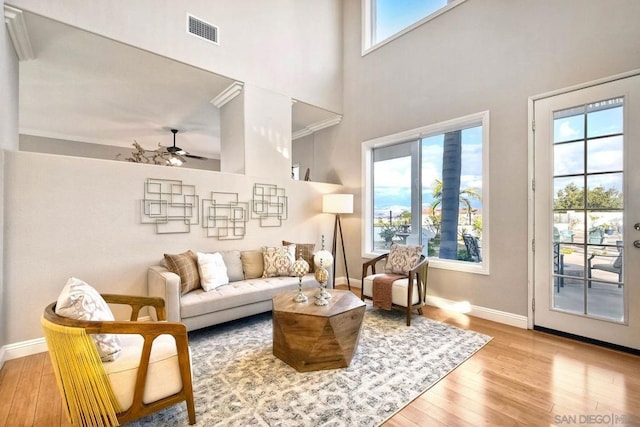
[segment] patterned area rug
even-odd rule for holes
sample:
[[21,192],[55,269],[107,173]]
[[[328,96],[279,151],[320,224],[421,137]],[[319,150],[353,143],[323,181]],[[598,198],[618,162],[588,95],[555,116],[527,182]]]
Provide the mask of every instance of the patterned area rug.
[[[405,325],[405,315],[398,311],[373,310],[368,305],[357,350],[349,368],[304,373],[300,373],[272,355],[272,327],[271,312],[190,333],[190,344],[193,355],[193,369],[197,426],[377,426],[393,415],[484,346],[492,338],[475,332],[464,330],[422,317],[414,316],[411,327]],[[184,402],[131,424],[135,426],[164,426],[189,425]]]

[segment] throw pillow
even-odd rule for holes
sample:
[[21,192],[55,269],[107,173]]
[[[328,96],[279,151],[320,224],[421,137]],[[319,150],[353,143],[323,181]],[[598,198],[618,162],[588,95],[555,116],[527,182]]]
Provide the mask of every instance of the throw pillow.
[[174,255],[168,254],[164,254],[165,261],[168,269],[179,276],[181,281],[181,294],[183,295],[200,287],[200,281],[197,263],[197,255],[190,250],[184,253]]
[[295,253],[296,245],[288,245],[290,246],[274,247],[263,247],[264,268],[263,277],[290,276],[291,274],[291,268],[295,260]]
[[229,283],[229,279],[226,266],[221,253],[216,253],[210,254],[197,252],[199,274],[202,288],[206,291],[214,290],[218,287]]
[[221,251],[220,253],[223,259],[227,270],[227,274],[230,282],[240,281],[244,279],[243,267],[242,265],[240,251],[238,250],[231,250],[229,251]]
[[296,246],[296,254],[295,259],[303,258],[309,265],[309,272],[314,272],[315,268],[314,260],[313,260],[315,249],[315,244],[311,243],[296,243],[290,242],[283,240],[282,243],[283,246],[294,245]]
[[[115,319],[109,307],[98,291],[83,281],[73,277],[68,279],[57,300],[55,311],[58,315],[69,318],[79,320],[106,321],[114,321]],[[121,349],[119,338],[117,334],[93,334],[91,336],[96,346],[102,362],[110,362],[115,360],[119,356]]]
[[249,251],[245,251],[241,252],[241,261],[245,279],[252,279],[259,278],[263,276],[264,266],[264,259],[262,251],[256,250]]
[[409,273],[409,271],[419,263],[423,248],[422,245],[415,246],[403,245],[393,243],[390,248],[390,252],[385,265],[385,272],[388,273],[401,274],[405,275]]

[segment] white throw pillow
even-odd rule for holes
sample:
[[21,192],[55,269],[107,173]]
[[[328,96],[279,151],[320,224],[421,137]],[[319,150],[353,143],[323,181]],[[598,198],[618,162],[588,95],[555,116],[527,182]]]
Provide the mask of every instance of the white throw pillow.
[[220,286],[225,285],[229,283],[229,278],[227,274],[227,269],[222,256],[219,252],[211,254],[197,252],[198,266],[202,287],[205,291],[209,291],[215,289]]
[[[83,281],[72,277],[67,282],[60,294],[57,301],[55,311],[58,315],[69,318],[79,320],[106,321],[114,321],[115,319],[109,307],[98,291]],[[117,334],[94,334],[92,337],[97,347],[100,357],[103,362],[107,362],[114,361],[120,353],[121,349],[119,338]]]

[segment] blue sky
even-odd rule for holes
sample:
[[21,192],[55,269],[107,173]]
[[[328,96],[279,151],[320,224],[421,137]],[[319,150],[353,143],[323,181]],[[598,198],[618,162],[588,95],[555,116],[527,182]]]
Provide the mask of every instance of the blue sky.
[[[384,161],[376,162],[374,166],[374,185],[376,190],[374,196],[374,208],[377,217],[380,214],[388,215],[389,210],[393,211],[394,215],[404,210],[410,210],[411,196],[411,184],[410,157],[405,157]],[[462,156],[461,189],[473,188],[480,192],[482,188],[482,126],[462,130]],[[441,179],[442,173],[442,152],[444,135],[441,134],[422,139],[421,143],[422,151],[422,166],[423,206],[429,206],[433,200],[432,196],[433,188],[436,179]],[[475,203],[475,207],[479,207],[480,203]]]
[[[582,140],[574,142],[566,142],[584,138],[584,132],[585,118],[584,114],[562,117],[562,112],[558,112],[559,117],[554,120],[554,142],[565,142],[561,144],[554,144],[554,175],[563,175],[584,173],[584,144]],[[623,136],[619,135],[610,137],[594,139],[587,142],[587,173],[621,171],[623,167]],[[587,113],[587,134],[588,138],[613,134],[619,134],[623,132],[623,107],[617,107]],[[622,173],[610,173],[599,175],[593,175],[586,178],[589,188],[600,186],[607,188],[614,188],[621,192],[623,179]],[[583,184],[583,177],[558,177],[554,181],[554,194],[571,182],[582,188]]]
[[447,5],[447,0],[376,0],[376,42],[381,41],[389,37],[443,7]]

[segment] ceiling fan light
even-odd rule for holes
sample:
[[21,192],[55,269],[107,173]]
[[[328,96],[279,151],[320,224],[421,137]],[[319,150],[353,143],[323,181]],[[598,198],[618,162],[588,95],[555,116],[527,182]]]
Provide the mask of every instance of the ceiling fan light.
[[183,163],[183,161],[176,157],[172,156],[168,161],[173,166],[181,166]]

